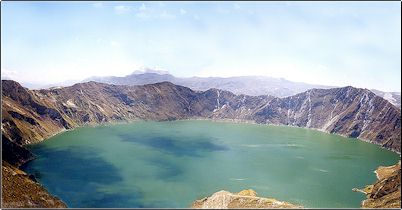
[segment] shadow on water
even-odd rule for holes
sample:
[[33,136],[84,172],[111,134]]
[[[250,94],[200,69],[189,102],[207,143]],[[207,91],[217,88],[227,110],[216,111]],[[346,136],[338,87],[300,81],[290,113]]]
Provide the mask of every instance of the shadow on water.
[[179,156],[202,157],[205,152],[220,151],[224,151],[229,149],[228,147],[221,145],[215,144],[212,140],[207,138],[203,138],[198,140],[186,141],[180,140],[175,138],[158,136],[160,137],[147,137],[141,138],[137,137],[127,134],[120,134],[119,137],[124,141],[140,144],[172,155]]
[[326,156],[327,159],[342,160],[352,160],[360,157],[356,155],[344,155],[340,154],[338,155],[330,155]]
[[38,159],[30,162],[23,166],[23,170],[35,175],[39,182],[45,186],[49,192],[59,197],[70,207],[92,208],[107,207],[144,207],[140,200],[142,196],[140,191],[136,189],[130,189],[130,192],[118,193],[112,193],[102,192],[99,187],[101,186],[106,187],[114,184],[115,185],[123,180],[119,173],[118,169],[98,156],[99,151],[89,148],[75,147],[71,147],[64,149],[55,149],[42,146],[32,148],[34,153],[41,155]]
[[144,161],[145,161],[151,165],[158,167],[158,171],[155,175],[155,178],[159,180],[160,179],[169,181],[177,178],[182,174],[184,173],[183,169],[177,164],[171,161],[165,160],[167,159],[151,158],[145,158]]
[[118,194],[110,194],[102,193],[96,196],[98,198],[91,197],[82,201],[80,206],[85,206],[91,208],[148,208],[148,206],[144,206],[141,202],[132,202],[128,203],[128,201],[133,198],[132,197],[136,196],[138,197],[140,195],[135,193],[130,195]]

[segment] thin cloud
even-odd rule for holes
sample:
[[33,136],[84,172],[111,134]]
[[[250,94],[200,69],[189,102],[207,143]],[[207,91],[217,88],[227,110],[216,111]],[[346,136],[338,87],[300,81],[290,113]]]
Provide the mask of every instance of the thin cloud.
[[139,9],[141,11],[145,11],[147,8],[145,4],[143,2]]
[[144,5],[146,4],[142,4],[139,8],[137,13],[136,14],[137,17],[143,19],[173,19],[177,16],[172,13],[170,13],[166,10],[162,10],[155,8],[151,8]]
[[97,8],[102,7],[105,5],[101,2],[95,2],[97,3],[93,3],[93,6]]
[[117,14],[123,14],[127,13],[131,11],[131,7],[130,6],[118,5],[120,6],[116,6],[115,5],[114,10]]
[[177,17],[173,14],[168,13],[167,11],[163,11],[159,16],[160,18],[165,19],[173,19]]
[[18,73],[17,71],[11,70],[5,68],[1,68],[1,78],[4,79],[16,79],[18,77]]
[[186,10],[181,8],[180,10],[180,14],[183,15],[184,15],[188,12]]
[[116,41],[111,41],[110,44],[112,47],[118,47],[122,45],[118,42]]
[[200,20],[200,19],[199,15],[195,14],[193,16],[194,20]]

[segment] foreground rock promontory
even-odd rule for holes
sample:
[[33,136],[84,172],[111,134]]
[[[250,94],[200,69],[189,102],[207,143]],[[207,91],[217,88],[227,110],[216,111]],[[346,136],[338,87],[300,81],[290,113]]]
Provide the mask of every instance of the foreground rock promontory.
[[401,208],[401,160],[398,164],[386,167],[381,166],[375,171],[378,180],[372,185],[367,186],[361,190],[355,189],[355,191],[363,192],[367,195],[367,199],[362,202],[361,207],[364,208]]
[[233,193],[226,191],[222,190],[215,193],[209,197],[204,198],[196,201],[192,204],[191,208],[214,209],[240,208],[249,208],[253,209],[258,208],[304,208],[300,206],[270,198],[257,197],[257,193],[253,190],[249,189],[248,190],[244,190],[237,193]]

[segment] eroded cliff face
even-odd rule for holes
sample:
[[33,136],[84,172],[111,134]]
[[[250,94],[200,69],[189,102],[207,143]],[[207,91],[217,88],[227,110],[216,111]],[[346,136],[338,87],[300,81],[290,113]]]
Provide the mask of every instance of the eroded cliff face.
[[2,198],[1,202],[2,208],[66,208],[67,206],[59,199],[51,195],[39,184],[35,181],[28,175],[24,172],[18,169],[4,161],[2,163]]
[[16,143],[15,143],[3,135],[2,136],[2,160],[7,162],[17,167],[21,166],[24,163],[34,158],[34,155],[28,150],[24,147]]
[[302,127],[312,128],[331,133],[339,134],[347,137],[358,138],[373,143],[400,153],[401,139],[401,114],[400,110],[387,101],[371,92],[369,90],[350,87],[327,89],[315,89],[293,96],[282,99],[274,99],[264,108],[255,114],[254,119],[258,122],[290,125]]
[[125,86],[111,85],[93,82],[81,83],[69,87],[54,89],[30,90],[23,87],[15,81],[2,80],[2,143],[3,159],[17,167],[33,158],[32,154],[22,146],[41,141],[64,130],[84,125],[92,125],[117,121],[129,121],[141,119],[148,120],[171,120],[197,118],[210,119],[220,119],[293,126],[312,128],[327,132],[360,139],[377,144],[383,147],[400,153],[401,135],[401,115],[400,110],[382,98],[377,96],[368,90],[349,87],[329,89],[315,89],[286,98],[278,98],[270,96],[256,96],[236,95],[230,92],[216,89],[210,89],[206,91],[196,91],[167,82],[140,86]]
[[212,89],[201,92],[166,82],[140,86],[120,86],[91,82],[78,84],[68,87],[57,89],[29,90],[24,88],[14,81],[2,80],[2,134],[16,144],[23,145],[40,141],[63,130],[87,124],[96,124],[117,121],[127,121],[139,119],[154,120],[170,120],[194,118],[223,119],[305,127],[365,140],[395,151],[400,152],[401,133],[401,121],[400,110],[385,100],[366,89],[359,89],[351,87],[328,89],[315,89],[286,98],[279,98],[268,96],[256,96],[236,95],[227,91]]
[[362,190],[357,190],[367,194],[367,200],[362,201],[361,208],[396,208],[401,209],[401,163],[399,160],[399,163],[395,165],[386,167],[381,166],[375,171],[377,175],[378,180],[372,185],[367,186]]
[[257,197],[257,193],[249,188],[248,190],[244,190],[237,193],[233,193],[223,190],[215,193],[209,197],[204,198],[196,201],[192,204],[191,208],[212,209],[227,209],[232,208],[237,209],[252,208],[250,209],[261,208],[304,208],[301,206],[295,205],[290,203],[276,200],[277,199],[269,198]]

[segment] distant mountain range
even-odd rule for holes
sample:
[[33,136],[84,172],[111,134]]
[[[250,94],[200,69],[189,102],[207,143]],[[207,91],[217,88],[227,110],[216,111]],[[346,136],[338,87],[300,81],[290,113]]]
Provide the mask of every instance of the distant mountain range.
[[[190,77],[186,78],[176,77],[170,74],[166,71],[156,70],[145,68],[146,69],[136,71],[129,75],[121,77],[115,76],[96,77],[96,76],[85,79],[81,81],[77,80],[68,80],[63,82],[46,85],[42,85],[30,83],[20,83],[25,87],[32,89],[43,89],[64,87],[73,85],[80,82],[86,82],[93,81],[103,83],[119,85],[141,85],[157,83],[166,81],[193,89],[199,91],[204,91],[213,88],[229,91],[236,94],[243,94],[252,96],[267,95],[278,97],[285,97],[293,95],[312,89],[328,89],[337,87],[335,86],[331,86],[311,84],[300,82],[294,82],[281,78],[277,78],[261,76],[254,76],[222,77]],[[400,108],[401,106],[401,92],[388,92],[372,89],[371,91],[387,100],[392,104]]]
[[213,88],[225,90],[238,94],[242,94],[254,96],[263,95],[270,95],[278,97],[284,97],[292,95],[314,88],[332,88],[331,86],[317,85],[313,85],[305,83],[289,81],[281,78],[276,78],[257,76],[249,76],[229,77],[225,78],[221,77],[199,77],[179,78],[167,73],[147,72],[139,73],[135,72],[132,74],[122,77],[108,76],[110,77],[92,77],[84,80],[83,82],[92,81],[120,85],[140,85],[156,83],[165,81],[191,88],[194,90],[204,91]]
[[[285,97],[293,95],[312,89],[328,89],[336,87],[334,86],[330,86],[310,84],[299,82],[293,82],[285,79],[259,76],[249,76],[229,77],[225,78],[221,77],[198,77],[180,78],[172,75],[165,71],[158,71],[147,69],[146,70],[138,72],[122,77],[111,76],[105,77],[91,77],[84,80],[82,82],[92,81],[110,84],[121,85],[138,85],[151,84],[165,81],[191,88],[194,90],[204,91],[213,88],[229,91],[236,94],[243,94],[252,96],[267,95],[278,97]],[[384,92],[377,90],[371,90],[376,94],[384,98],[397,107],[401,107],[401,92]]]
[[385,92],[374,89],[371,89],[371,91],[381,97],[382,97],[387,100],[392,104],[400,108],[401,108],[401,92]]

